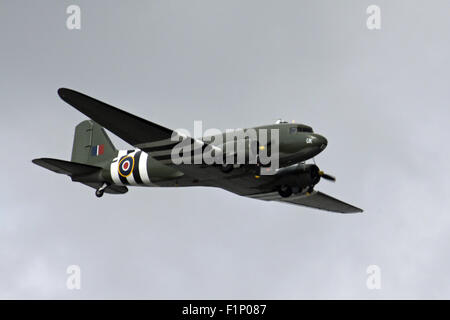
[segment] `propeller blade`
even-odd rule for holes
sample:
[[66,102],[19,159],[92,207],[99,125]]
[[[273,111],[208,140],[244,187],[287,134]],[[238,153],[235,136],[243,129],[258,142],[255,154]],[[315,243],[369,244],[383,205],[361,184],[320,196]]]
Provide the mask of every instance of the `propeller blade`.
[[336,180],[336,178],[334,176],[327,174],[322,171],[319,171],[319,175],[320,177],[330,181],[335,182]]

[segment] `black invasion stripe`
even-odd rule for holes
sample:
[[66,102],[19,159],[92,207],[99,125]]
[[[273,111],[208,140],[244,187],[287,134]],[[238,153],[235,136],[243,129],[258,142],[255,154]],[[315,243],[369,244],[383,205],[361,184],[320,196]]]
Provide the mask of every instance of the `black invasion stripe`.
[[134,159],[134,165],[133,174],[132,172],[135,181],[136,181],[137,184],[143,184],[143,182],[140,176],[139,168],[139,164],[140,158],[142,152],[140,151],[139,151],[135,154]]
[[173,142],[173,143],[161,146],[151,147],[143,148],[142,150],[146,152],[151,152],[162,151],[171,149],[180,142]]
[[121,181],[124,185],[129,185],[129,182],[126,180],[128,179],[119,174],[119,177]]
[[119,174],[120,180],[120,182],[121,180],[123,184],[129,185],[130,184],[127,179],[128,178],[123,177],[120,175]]
[[123,177],[119,172],[119,177],[121,181],[124,185],[129,185],[129,182],[128,182],[126,177]]

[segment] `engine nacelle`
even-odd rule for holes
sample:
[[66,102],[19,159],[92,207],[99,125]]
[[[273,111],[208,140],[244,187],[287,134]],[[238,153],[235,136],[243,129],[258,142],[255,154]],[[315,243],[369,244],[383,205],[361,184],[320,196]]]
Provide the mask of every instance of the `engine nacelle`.
[[320,180],[319,168],[314,164],[302,164],[300,163],[295,165],[279,169],[276,174],[277,178],[275,183],[279,186],[280,194],[283,196],[289,196],[293,192],[300,192],[306,188],[313,188]]

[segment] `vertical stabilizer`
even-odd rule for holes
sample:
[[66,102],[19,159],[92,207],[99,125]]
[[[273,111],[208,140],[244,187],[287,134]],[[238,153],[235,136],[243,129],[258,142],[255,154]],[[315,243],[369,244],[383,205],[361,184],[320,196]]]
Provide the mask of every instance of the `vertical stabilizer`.
[[98,124],[91,120],[85,120],[76,126],[72,152],[71,162],[74,162],[92,165],[97,165],[103,162],[112,160],[117,154],[117,150],[114,146],[103,128]]

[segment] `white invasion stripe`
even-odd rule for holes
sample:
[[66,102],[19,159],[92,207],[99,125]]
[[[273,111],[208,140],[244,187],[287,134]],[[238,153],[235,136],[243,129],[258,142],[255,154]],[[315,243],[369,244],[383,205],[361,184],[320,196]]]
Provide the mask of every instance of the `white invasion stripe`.
[[135,151],[127,155],[133,157],[134,165],[132,172],[127,176],[127,180],[130,185],[137,185],[136,181],[135,180],[133,175],[134,167],[138,165],[135,161],[134,157],[136,153],[139,150],[135,150]]
[[118,171],[118,165],[121,157],[127,154],[127,150],[119,150],[118,154],[117,159],[115,162],[111,163],[111,172],[111,176],[114,183],[119,185],[123,185],[123,184],[120,179]]
[[142,152],[140,157],[139,166],[139,171],[141,179],[142,180],[144,184],[151,184],[150,178],[149,178],[147,170],[147,165],[148,155],[146,152]]

